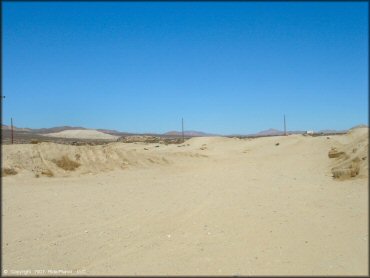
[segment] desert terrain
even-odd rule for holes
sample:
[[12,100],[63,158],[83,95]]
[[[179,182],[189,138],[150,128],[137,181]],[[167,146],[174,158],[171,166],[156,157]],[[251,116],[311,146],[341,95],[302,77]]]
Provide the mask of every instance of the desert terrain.
[[356,128],[343,135],[321,136],[316,137],[299,135],[277,136],[249,139],[214,137],[191,138],[180,144],[171,144],[140,142],[109,142],[99,145],[76,145],[48,143],[2,145],[2,241],[3,275],[29,269],[36,276],[35,270],[55,271],[62,270],[72,275],[84,274],[89,275],[368,275],[368,128]]

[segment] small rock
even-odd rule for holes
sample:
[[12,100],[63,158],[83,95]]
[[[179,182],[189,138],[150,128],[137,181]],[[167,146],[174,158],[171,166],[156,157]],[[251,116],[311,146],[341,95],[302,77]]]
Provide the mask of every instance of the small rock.
[[277,146],[278,146],[281,144],[279,143],[274,144]]

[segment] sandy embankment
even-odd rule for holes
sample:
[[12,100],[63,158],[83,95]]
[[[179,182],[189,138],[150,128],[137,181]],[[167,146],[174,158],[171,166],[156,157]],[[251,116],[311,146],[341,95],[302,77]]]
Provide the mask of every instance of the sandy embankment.
[[[111,143],[103,146],[75,146],[46,143],[35,145],[3,145],[3,163],[5,167],[14,168],[19,174],[3,178],[3,270],[44,269],[80,270],[86,270],[85,274],[96,275],[273,275],[368,275],[368,186],[367,129],[358,129],[347,135],[324,137],[306,137],[299,135],[252,139],[194,138],[181,145]],[[355,155],[361,159],[359,174],[353,178],[333,180],[331,169],[351,160]],[[73,171],[63,171],[53,161],[60,159],[64,154],[81,165]],[[328,153],[333,146],[348,155],[329,159]],[[46,169],[52,170],[54,177],[45,177],[40,173]]]

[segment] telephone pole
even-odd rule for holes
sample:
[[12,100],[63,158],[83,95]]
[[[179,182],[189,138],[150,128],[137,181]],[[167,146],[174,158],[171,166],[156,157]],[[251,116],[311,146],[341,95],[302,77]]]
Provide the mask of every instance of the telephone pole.
[[184,144],[184,121],[182,117],[182,140]]
[[[13,121],[11,117],[11,142],[13,145],[14,141],[13,126]],[[1,96],[1,111],[3,111],[3,101],[6,97],[5,96]],[[1,114],[1,120],[2,118],[2,112]]]
[[285,113],[284,116],[284,135],[286,136],[287,135],[286,130],[286,122]]
[[13,121],[11,117],[11,142],[13,145],[13,137],[14,139],[13,134]]

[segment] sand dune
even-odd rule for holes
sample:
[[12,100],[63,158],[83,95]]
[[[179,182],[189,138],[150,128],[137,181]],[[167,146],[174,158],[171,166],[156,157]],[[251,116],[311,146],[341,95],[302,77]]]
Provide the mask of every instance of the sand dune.
[[89,139],[100,139],[115,140],[120,136],[116,136],[108,134],[95,130],[64,130],[64,131],[53,133],[42,134],[42,135],[51,137],[64,138]]
[[[367,275],[368,271],[368,129],[358,128],[345,135],[315,137],[298,135],[245,139],[214,137],[192,138],[183,144],[129,143],[114,142],[97,146],[76,146],[48,143],[29,145],[3,145],[3,167],[17,173],[3,177],[3,269],[62,269],[92,275],[328,275]],[[334,178],[332,168],[341,167],[356,158],[360,159],[358,175],[341,179]],[[333,148],[346,154],[330,159],[328,153]]]

